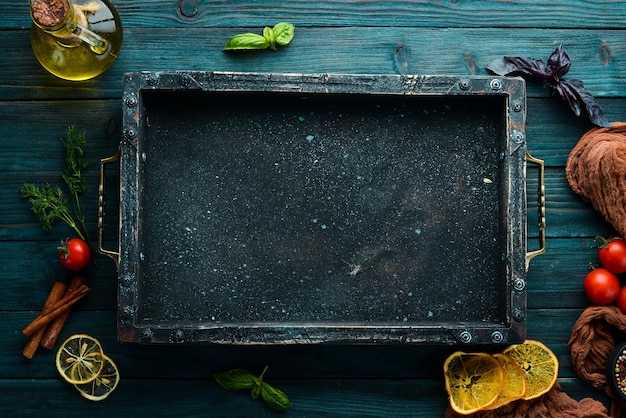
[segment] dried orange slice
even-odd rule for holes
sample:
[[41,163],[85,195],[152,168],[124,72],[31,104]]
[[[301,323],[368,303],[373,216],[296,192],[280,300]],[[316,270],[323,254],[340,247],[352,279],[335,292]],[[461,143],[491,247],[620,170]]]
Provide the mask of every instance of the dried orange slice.
[[525,395],[527,388],[526,379],[524,373],[518,364],[508,355],[500,353],[492,354],[500,363],[504,369],[504,382],[498,397],[497,400],[487,409],[495,409],[514,401],[520,399]]
[[120,378],[119,373],[116,365],[108,356],[104,355],[104,365],[103,369],[96,379],[88,383],[74,385],[82,396],[92,401],[100,401],[107,398],[118,385]]
[[454,353],[447,358],[444,364],[444,372],[446,387],[453,410],[460,414],[470,414],[489,407],[497,400],[504,381],[504,369],[498,360],[490,354],[484,353],[466,353],[458,351]]
[[558,360],[554,353],[541,342],[533,340],[527,340],[522,344],[511,345],[502,352],[509,355],[521,368],[526,378],[527,386],[526,394],[521,398],[526,400],[536,398],[548,392],[553,386],[557,379],[559,366]]
[[67,382],[74,384],[81,384],[88,383],[95,380],[101,372],[104,366],[102,346],[98,340],[90,336],[83,334],[75,334],[63,342],[57,351],[56,360],[56,366],[58,371]]

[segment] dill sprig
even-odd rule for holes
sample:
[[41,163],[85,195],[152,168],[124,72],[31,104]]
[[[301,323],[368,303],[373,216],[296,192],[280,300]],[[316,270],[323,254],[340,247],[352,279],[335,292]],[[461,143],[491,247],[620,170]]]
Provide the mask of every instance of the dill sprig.
[[30,183],[26,183],[20,189],[21,197],[30,199],[31,205],[31,209],[40,220],[44,231],[49,232],[56,220],[61,220],[71,227],[78,235],[81,239],[85,240],[85,237],[74,220],[68,209],[68,201],[61,189],[57,186],[53,187],[47,183],[41,186]]
[[[20,189],[21,197],[30,199],[32,211],[41,221],[44,231],[49,232],[57,220],[64,222],[74,230],[80,238],[90,243],[85,221],[85,204],[87,187],[82,172],[90,165],[90,161],[84,160],[84,147],[86,143],[86,134],[79,132],[77,126],[73,125],[66,130],[66,137],[62,139],[65,149],[65,158],[62,178],[72,199],[67,198],[59,186],[52,186],[47,183],[40,186],[30,183],[24,184]],[[67,207],[71,200],[72,211]]]
[[62,173],[62,177],[66,185],[70,195],[74,213],[82,231],[84,232],[85,239],[89,242],[89,237],[85,222],[85,204],[87,188],[85,179],[82,174],[84,169],[88,167],[91,162],[84,159],[84,147],[86,143],[86,134],[80,132],[76,126],[72,125],[66,130],[66,137],[62,139],[65,149],[65,156],[64,167]]

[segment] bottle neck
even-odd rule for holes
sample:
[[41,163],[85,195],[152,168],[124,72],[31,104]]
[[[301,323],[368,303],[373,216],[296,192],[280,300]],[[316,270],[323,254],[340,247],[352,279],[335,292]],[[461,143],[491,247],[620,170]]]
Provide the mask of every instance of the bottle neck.
[[105,53],[108,48],[108,42],[99,35],[91,30],[87,18],[87,13],[95,13],[98,9],[93,9],[87,10],[73,4],[71,0],[30,0],[31,10],[31,15],[33,23],[42,30],[59,39],[59,43],[69,46],[74,45],[82,41],[88,44],[93,51],[99,54]]

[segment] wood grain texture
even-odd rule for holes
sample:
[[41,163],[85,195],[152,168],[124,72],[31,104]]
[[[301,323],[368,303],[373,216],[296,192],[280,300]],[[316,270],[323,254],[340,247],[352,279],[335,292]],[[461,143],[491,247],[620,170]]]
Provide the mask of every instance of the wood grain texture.
[[[362,26],[383,27],[391,26],[414,27],[481,27],[487,25],[495,27],[582,28],[623,28],[622,24],[626,17],[626,6],[620,1],[561,0],[548,2],[533,0],[511,2],[505,1],[451,0],[436,2],[425,0],[352,1],[344,0],[321,3],[309,0],[281,1],[272,3],[256,0],[213,1],[187,0],[167,0],[151,1],[149,7],[130,0],[112,0],[126,28],[170,27],[199,27],[266,26],[285,19],[301,27],[337,27],[341,26],[358,27]],[[2,8],[7,17],[2,27],[15,29],[29,27],[30,23],[27,3],[6,1]]]
[[[57,380],[41,380],[33,383],[16,380],[0,381],[0,414],[7,418],[47,416],[69,418],[89,416],[94,417],[110,417],[112,405],[131,416],[143,416],[149,409],[151,417],[183,416],[188,417],[293,417],[328,416],[344,418],[353,417],[380,417],[384,416],[403,417],[441,417],[447,406],[447,401],[438,384],[429,381],[413,380],[398,381],[370,380],[319,380],[302,382],[297,380],[273,380],[274,384],[284,390],[290,397],[294,406],[291,411],[279,415],[261,405],[259,400],[254,401],[245,393],[229,392],[222,390],[211,380],[167,380],[149,381],[127,380],[120,383],[120,390],[111,395],[107,402],[87,403],[70,387]],[[578,401],[590,394],[589,386],[576,379],[560,379],[561,389]],[[153,393],[159,393],[162,402],[156,407],[147,400]],[[594,398],[608,402],[606,395],[597,390],[592,390]],[[17,398],[24,401],[19,409],[12,408],[12,401]],[[195,396],[200,392],[203,396]]]
[[[126,72],[188,70],[318,73],[487,75],[486,64],[504,55],[525,55],[546,60],[556,46],[563,44],[574,65],[565,78],[581,78],[612,121],[624,121],[626,112],[626,3],[622,1],[560,0],[551,1],[453,0],[434,2],[426,0],[317,2],[308,0],[269,2],[257,0],[160,0],[150,1],[112,0],[124,22],[124,44],[119,60],[104,74],[89,82],[67,82],[46,74],[33,56],[30,44],[30,20],[27,1],[0,0],[0,146],[0,277],[3,287],[0,299],[0,417],[169,416],[277,416],[247,394],[223,391],[209,378],[211,373],[239,366],[258,372],[268,363],[267,380],[289,393],[295,407],[283,416],[395,416],[441,417],[448,405],[441,369],[445,357],[457,349],[481,350],[485,347],[393,346],[160,346],[117,343],[117,273],[111,260],[98,255],[98,266],[90,266],[84,274],[92,292],[74,308],[60,338],[82,332],[96,336],[119,366],[123,381],[108,401],[88,403],[58,377],[53,365],[54,351],[40,350],[32,361],[21,357],[25,337],[19,331],[35,318],[54,281],[70,279],[56,259],[56,242],[72,233],[66,226],[55,226],[51,233],[44,233],[17,190],[24,182],[59,182],[64,152],[60,140],[69,124],[75,124],[88,135],[87,157],[95,162],[86,174],[89,197],[87,205],[89,233],[96,238],[98,159],[114,154],[120,139],[122,76]],[[607,396],[575,378],[567,345],[572,326],[588,303],[581,285],[590,263],[597,263],[593,237],[614,232],[591,207],[573,194],[564,176],[564,165],[571,149],[591,125],[583,118],[577,118],[539,82],[527,83],[527,149],[546,162],[547,253],[532,260],[527,278],[528,337],[543,341],[558,355],[561,386],[573,398],[593,397],[608,404]],[[288,48],[242,54],[222,52],[221,48],[234,33],[256,32],[283,19],[296,24],[296,36]],[[107,215],[106,246],[116,248],[117,174],[113,166],[107,173]],[[535,245],[537,236],[534,192],[537,188],[536,168],[528,166],[528,213],[529,245]]]
[[[432,379],[437,381],[443,377],[441,371],[445,358],[457,350],[498,352],[506,346],[446,346],[412,345],[376,346],[358,345],[306,345],[302,344],[273,346],[205,345],[150,345],[117,343],[115,312],[87,310],[83,308],[71,315],[58,341],[62,341],[75,333],[87,332],[97,337],[106,353],[115,360],[127,379],[169,379],[202,378],[211,373],[239,367],[259,372],[267,363],[274,378],[333,379]],[[0,369],[3,373],[1,378],[56,378],[56,369],[50,366],[56,351],[41,350],[32,360],[20,359],[22,346],[26,338],[18,330],[15,334],[12,328],[26,325],[37,315],[37,311],[18,311],[14,312],[0,312],[0,330],[10,337],[0,341],[0,348],[9,354],[17,350],[15,357],[7,356],[0,358]],[[571,367],[567,342],[570,336],[570,330],[583,310],[583,307],[567,309],[529,309],[528,338],[540,340],[549,346],[560,359],[560,378],[575,377]]]
[[[69,124],[75,123],[88,137],[87,158],[93,161],[93,165],[86,171],[89,198],[87,210],[91,236],[95,238],[99,168],[98,163],[101,158],[115,154],[121,136],[120,127],[121,103],[117,100],[0,102],[0,135],[5,138],[22,138],[14,141],[7,141],[0,159],[0,172],[6,173],[0,179],[0,193],[9,198],[0,200],[0,225],[7,225],[0,229],[0,239],[10,240],[23,239],[42,239],[57,240],[58,235],[42,234],[41,227],[29,209],[29,202],[19,198],[19,187],[26,182],[61,184],[60,173],[63,161],[63,148],[60,140]],[[530,99],[528,105],[528,123],[527,130],[528,146],[533,155],[546,160],[546,183],[548,224],[547,233],[549,237],[586,236],[612,233],[600,216],[588,204],[584,203],[573,193],[564,177],[564,165],[570,150],[589,126],[569,112],[564,103],[553,99]],[[114,226],[118,223],[115,183],[117,176],[114,165],[107,173],[107,223]],[[528,172],[529,214],[530,235],[538,233],[532,227],[536,219],[533,194],[537,188],[537,176],[531,167]],[[609,118],[614,121],[618,118],[624,104],[623,99],[601,99]],[[36,125],[21,116],[28,113],[41,114]],[[55,233],[71,234],[68,228],[60,226]],[[115,228],[107,230],[107,237],[115,238]]]
[[[532,260],[528,275],[528,306],[533,309],[548,308],[584,308],[588,303],[582,289],[582,280],[589,269],[589,263],[597,264],[595,242],[591,237],[577,239],[567,238],[552,238],[547,241],[548,250],[546,254]],[[12,251],[23,255],[11,263],[3,267],[3,274],[12,279],[4,284],[5,292],[0,293],[0,306],[7,311],[35,311],[39,309],[55,280],[68,281],[71,274],[66,273],[59,265],[56,254],[57,243],[53,241],[0,241],[0,253],[6,254]],[[98,267],[90,266],[85,275],[92,290],[91,294],[77,306],[76,310],[105,310],[112,311],[116,309],[116,285],[117,275],[112,261],[104,256],[98,256]]]
[[[626,97],[626,47],[624,30],[590,30],[479,28],[418,28],[393,26],[380,28],[372,27],[329,28],[309,27],[298,28],[294,39],[290,45],[281,49],[243,53],[224,53],[221,48],[232,35],[249,29],[243,27],[202,29],[197,27],[170,29],[164,28],[126,29],[120,57],[107,72],[92,80],[78,83],[60,80],[47,73],[35,59],[30,48],[29,32],[25,30],[0,31],[1,57],[3,64],[0,68],[0,100],[13,100],[69,98],[119,98],[121,94],[121,78],[124,73],[142,71],[170,71],[179,70],[319,73],[394,74],[407,73],[424,74],[489,75],[485,66],[495,59],[505,55],[531,56],[546,61],[557,45],[562,44],[574,63],[566,78],[580,78],[589,91],[597,97]],[[532,97],[545,97],[549,94],[540,83],[528,83],[528,94]],[[398,47],[403,51],[402,58],[398,58]]]

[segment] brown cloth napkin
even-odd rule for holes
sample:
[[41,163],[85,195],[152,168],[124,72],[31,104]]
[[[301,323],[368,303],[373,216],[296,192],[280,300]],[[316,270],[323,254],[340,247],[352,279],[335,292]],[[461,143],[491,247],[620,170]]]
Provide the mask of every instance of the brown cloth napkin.
[[612,398],[611,411],[611,417],[626,417],[626,404],[613,393],[607,382],[606,373],[606,362],[611,352],[617,344],[626,339],[626,315],[622,314],[616,306],[592,306],[585,309],[573,327],[569,343],[572,367],[574,371],[580,379],[599,389],[603,389]]
[[614,122],[610,128],[593,128],[583,135],[570,153],[566,165],[566,176],[572,190],[579,195],[583,200],[591,203],[596,211],[600,212],[603,216],[619,233],[621,237],[626,237],[626,123],[620,122]]

